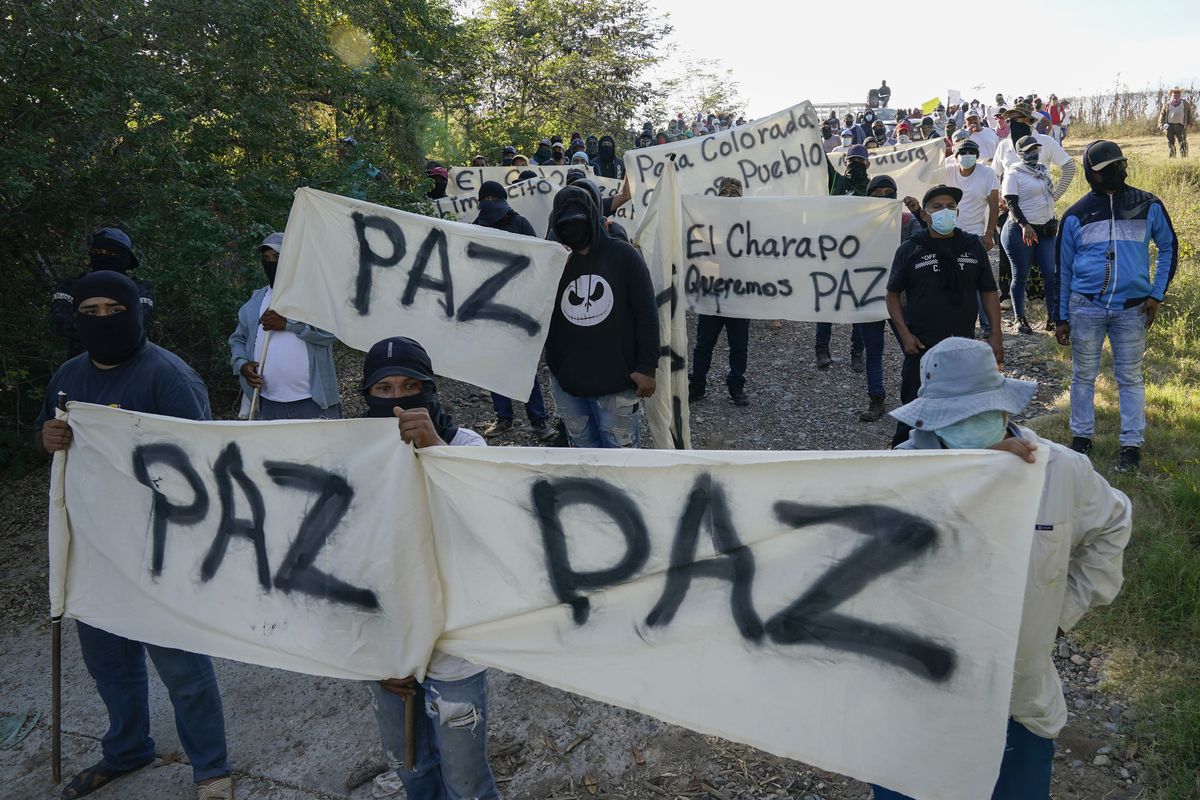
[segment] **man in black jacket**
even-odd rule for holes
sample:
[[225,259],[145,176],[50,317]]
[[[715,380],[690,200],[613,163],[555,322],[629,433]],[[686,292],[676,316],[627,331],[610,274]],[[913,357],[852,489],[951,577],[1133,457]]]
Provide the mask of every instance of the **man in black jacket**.
[[622,160],[616,154],[615,140],[612,136],[606,134],[599,139],[598,148],[598,153],[592,162],[592,168],[596,175],[603,177],[620,180],[625,177],[625,166]]
[[630,244],[608,235],[592,192],[581,186],[567,186],[556,195],[550,221],[555,239],[572,251],[561,276],[545,349],[546,360],[551,373],[551,391],[573,447],[637,447],[639,439],[640,399],[653,395],[659,352],[658,312],[650,276],[642,258]]
[[[482,184],[479,191],[479,212],[473,224],[521,235],[536,236],[535,230],[529,221],[510,207],[506,189],[497,181],[487,181]],[[540,385],[535,376],[535,381],[530,394],[525,403],[527,417],[533,432],[540,441],[551,441],[558,435],[557,429],[550,424]],[[496,419],[482,431],[485,438],[492,439],[512,430],[514,418],[513,400],[493,392],[491,396]]]
[[[82,346],[75,327],[76,283],[91,272],[105,270],[127,274],[138,267],[139,261],[132,251],[131,239],[123,230],[116,228],[103,228],[92,236],[89,251],[89,269],[57,285],[51,301],[48,322],[53,333],[68,341],[67,357],[71,358],[82,352]],[[147,329],[155,307],[153,288],[149,282],[133,279],[138,289],[143,327]]]

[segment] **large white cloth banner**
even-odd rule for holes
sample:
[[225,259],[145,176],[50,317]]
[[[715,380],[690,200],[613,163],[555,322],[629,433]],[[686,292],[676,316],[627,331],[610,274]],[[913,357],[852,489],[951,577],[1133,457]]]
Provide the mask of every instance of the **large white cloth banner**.
[[1001,760],[1031,537],[1043,474],[1007,454],[908,454],[630,451],[626,452],[458,448],[423,454],[446,601],[447,631],[437,644],[441,650],[578,693],[930,800],[989,797]]
[[534,381],[568,251],[557,243],[402,211],[306,188],[297,190],[287,225],[271,306],[278,314],[326,329],[352,347],[364,351],[382,339],[399,335],[415,338],[426,348],[438,373],[512,397],[526,397]]
[[633,201],[638,214],[649,206],[654,187],[661,176],[666,162],[673,160],[678,168],[681,192],[685,195],[698,194],[716,195],[721,177],[734,177],[742,181],[745,195],[826,195],[828,190],[828,172],[820,134],[820,123],[811,102],[805,101],[793,107],[741,126],[705,136],[626,152],[623,157],[633,190]]
[[[553,199],[561,187],[547,178],[532,178],[506,186],[509,204],[512,209],[530,222],[537,236],[542,239],[546,236],[549,218],[553,205]],[[437,217],[473,223],[478,216],[479,204],[477,194],[465,194],[436,199],[433,203]]]
[[987,797],[999,770],[1034,521],[1045,469],[998,452],[816,453],[441,447],[415,453],[401,442],[393,421],[371,420],[200,424],[73,402],[67,408],[75,439],[52,486],[51,529],[70,538],[50,549],[69,563],[50,574],[65,580],[65,615],[136,640],[321,675],[366,679],[419,674],[433,648],[487,665],[930,800]]
[[400,441],[394,420],[281,423],[199,423],[71,402],[68,417],[74,434],[62,477],[53,486],[66,496],[62,512],[51,506],[51,522],[70,532],[65,584],[66,615],[133,640],[311,674],[362,680],[422,673],[443,623],[441,595],[422,474],[412,449]]
[[682,221],[677,169],[669,164],[658,183],[649,208],[643,215],[635,239],[650,273],[659,312],[660,354],[656,375],[656,392],[644,402],[647,424],[656,447],[663,449],[690,449],[690,411],[688,401],[688,348],[685,306],[682,296],[682,264],[679,244]]
[[687,305],[697,313],[751,319],[781,319],[843,323],[872,321],[886,319],[885,294],[888,274],[899,237],[902,204],[896,200],[850,197],[776,197],[730,198],[685,195],[682,199],[683,228],[675,246],[683,253],[670,260],[683,265],[682,286]]
[[539,177],[549,179],[558,189],[565,185],[568,166],[562,165],[549,165],[547,166],[498,166],[480,167],[458,166],[448,168],[449,178],[446,190],[448,195],[476,195],[482,184],[488,181],[495,181],[507,186],[517,181],[522,172],[531,171]]
[[[925,191],[944,182],[942,168],[945,158],[945,143],[940,137],[933,140],[880,148],[870,151],[869,176],[889,175],[897,182],[898,199],[911,195],[921,202]],[[831,162],[839,173],[845,173],[846,165],[844,153]]]

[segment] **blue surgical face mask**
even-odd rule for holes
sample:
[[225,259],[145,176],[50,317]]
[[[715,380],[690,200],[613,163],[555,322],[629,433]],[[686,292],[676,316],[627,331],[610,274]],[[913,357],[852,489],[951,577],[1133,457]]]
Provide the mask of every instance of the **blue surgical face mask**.
[[951,425],[938,429],[935,433],[949,449],[983,449],[991,447],[1004,439],[1007,427],[1007,413],[1000,411],[988,411],[967,418]]
[[930,220],[931,226],[936,233],[943,235],[950,234],[955,229],[957,220],[957,211],[954,209],[941,209],[930,214]]
[[972,154],[964,154],[959,156],[959,165],[964,169],[971,169],[977,164],[977,156]]

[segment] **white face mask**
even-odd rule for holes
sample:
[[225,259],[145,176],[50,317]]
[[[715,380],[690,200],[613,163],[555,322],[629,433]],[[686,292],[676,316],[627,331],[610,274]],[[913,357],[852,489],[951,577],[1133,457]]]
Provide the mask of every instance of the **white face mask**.
[[853,144],[853,138],[844,136],[841,140],[843,145],[848,147]]
[[959,156],[959,166],[965,169],[971,169],[977,164],[977,156],[970,154],[964,154]]
[[898,138],[898,143],[902,144],[906,144],[910,142],[910,137],[906,134],[901,134]]

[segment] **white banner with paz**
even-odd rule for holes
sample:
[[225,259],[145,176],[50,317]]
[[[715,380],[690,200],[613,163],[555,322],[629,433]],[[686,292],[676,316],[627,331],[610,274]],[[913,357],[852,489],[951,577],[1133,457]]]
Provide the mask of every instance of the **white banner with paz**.
[[[872,178],[881,175],[889,175],[897,182],[897,196],[900,200],[907,196],[915,197],[920,202],[926,190],[944,182],[942,168],[945,158],[945,142],[940,138],[904,145],[889,146],[870,150],[868,174]],[[844,153],[831,157],[834,168],[840,173],[845,173],[846,161]]]
[[818,117],[810,102],[805,102],[742,126],[701,137],[626,152],[623,157],[632,188],[635,213],[640,213],[649,206],[654,187],[661,176],[666,162],[673,159],[678,169],[682,195],[702,194],[716,195],[721,177],[735,177],[742,182],[745,195],[827,195],[828,176]]
[[394,420],[197,423],[72,402],[67,409],[75,438],[51,489],[51,528],[69,540],[51,547],[51,575],[64,580],[65,615],[131,639],[314,674],[363,679],[420,674],[433,648],[601,700],[930,800],[988,797],[1000,766],[1035,515],[1042,489],[1045,456],[1032,466],[1006,453],[970,451],[812,453],[441,447],[415,452],[401,442]]
[[568,251],[557,243],[402,211],[303,187],[296,192],[287,226],[271,306],[278,314],[328,330],[350,346],[365,351],[382,339],[400,335],[416,339],[427,349],[437,373],[512,397],[527,397],[532,386]]
[[899,238],[902,205],[896,200],[850,197],[777,197],[735,198],[684,196],[682,200],[683,226],[678,263],[683,264],[682,287],[689,308],[703,314],[752,319],[780,319],[841,323],[864,322],[886,319],[885,297],[887,278]]
[[527,171],[535,172],[538,177],[550,180],[557,189],[565,185],[568,165],[550,165],[548,166],[495,166],[481,167],[457,166],[448,168],[449,178],[446,190],[448,195],[477,195],[479,189],[486,181],[496,181],[506,187],[518,181],[521,174]]

